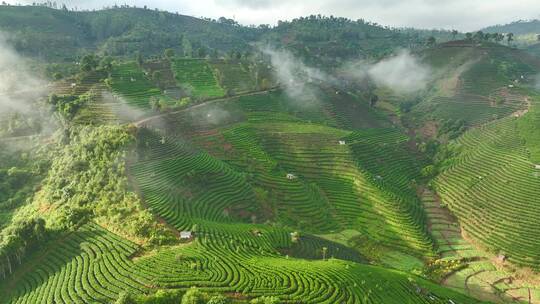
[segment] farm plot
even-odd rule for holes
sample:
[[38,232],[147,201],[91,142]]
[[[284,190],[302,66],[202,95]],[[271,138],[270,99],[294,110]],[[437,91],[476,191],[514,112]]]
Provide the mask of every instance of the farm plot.
[[172,69],[177,82],[181,88],[188,91],[191,90],[191,95],[195,97],[204,99],[208,98],[225,96],[224,90],[219,85],[215,73],[205,60],[201,59],[177,59],[172,61]]
[[516,118],[508,117],[467,132],[451,145],[456,154],[447,167],[435,180],[436,189],[442,200],[459,219],[465,232],[495,254],[504,254],[513,263],[538,269],[540,261],[540,245],[535,240],[540,228],[538,216],[540,209],[540,179],[531,162],[517,128]]
[[144,72],[139,68],[135,62],[114,65],[113,68],[110,86],[113,92],[114,93],[125,98],[126,102],[130,105],[140,109],[149,109],[151,98],[154,98],[171,102],[173,101],[161,93],[160,89],[153,85],[148,79]]

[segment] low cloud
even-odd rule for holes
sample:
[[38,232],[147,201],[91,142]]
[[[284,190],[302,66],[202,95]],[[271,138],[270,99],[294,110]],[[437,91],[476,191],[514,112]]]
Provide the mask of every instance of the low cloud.
[[410,94],[418,92],[426,88],[429,81],[431,80],[432,74],[430,67],[424,64],[416,57],[406,50],[401,50],[396,55],[387,58],[377,63],[368,63],[364,61],[360,61],[349,64],[344,73],[350,78],[357,80],[364,80],[369,79],[378,86],[389,88],[398,93]]
[[16,52],[8,43],[7,38],[4,34],[0,33],[0,115],[15,112],[27,114],[31,114],[35,109],[34,105],[39,98],[47,95],[47,82],[37,77],[35,73],[31,72],[28,67],[28,63],[23,57],[19,56]]
[[31,70],[29,61],[21,56],[10,46],[6,35],[0,32],[0,137],[18,137],[23,136],[52,134],[56,128],[56,121],[49,111],[49,107],[44,107],[40,101],[43,101],[48,95],[50,88],[47,81],[39,77],[38,74]]
[[318,98],[319,94],[312,84],[328,83],[327,84],[337,83],[335,78],[318,69],[306,66],[304,63],[288,51],[275,49],[271,47],[267,46],[259,49],[265,54],[269,56],[275,72],[275,76],[293,102],[295,102],[299,105],[304,106],[309,106],[316,105],[320,102]]
[[414,93],[425,89],[431,76],[431,71],[429,67],[421,63],[418,58],[414,57],[407,51],[400,51],[396,56],[388,58],[372,66],[368,70],[368,76],[378,85],[388,87],[397,92],[402,93]]

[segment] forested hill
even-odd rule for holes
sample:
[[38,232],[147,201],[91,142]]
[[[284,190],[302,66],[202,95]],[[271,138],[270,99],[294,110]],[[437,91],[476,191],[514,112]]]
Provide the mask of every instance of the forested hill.
[[138,8],[115,8],[97,11],[87,11],[81,12],[55,9],[38,6],[0,6],[0,31],[6,32],[18,51],[24,54],[47,59],[69,61],[93,50],[115,56],[131,55],[137,52],[148,55],[160,52],[165,48],[175,48],[186,53],[208,52],[214,49],[222,51],[237,50],[244,50],[249,42],[257,38],[261,30],[238,26],[226,21],[220,23],[172,13]]
[[483,31],[489,33],[513,33],[516,35],[540,34],[540,20],[530,20],[528,21],[518,21],[503,25],[496,25],[485,28]]
[[179,14],[148,9],[128,7],[113,8],[96,11],[71,11],[38,6],[13,6],[1,5],[0,10],[0,31],[7,33],[11,43],[23,54],[51,61],[72,61],[91,51],[104,55],[121,56],[132,56],[138,52],[146,56],[158,54],[167,48],[174,48],[177,54],[183,54],[188,57],[224,56],[239,51],[244,52],[250,49],[254,42],[268,42],[278,46],[282,45],[294,49],[297,54],[312,61],[331,62],[361,57],[382,57],[398,47],[408,47],[424,44],[427,38],[421,34],[385,27],[362,20],[353,21],[345,18],[314,16],[296,19],[289,22],[279,22],[278,26],[272,28],[268,26],[251,27],[241,26],[233,20],[222,18],[216,20],[196,18]]
[[307,17],[298,18],[288,22],[282,22],[265,35],[265,40],[275,45],[285,45],[298,56],[308,60],[312,64],[337,61],[355,58],[382,57],[389,54],[397,48],[413,47],[424,44],[425,40],[419,33],[385,27],[359,19],[355,21],[344,18],[316,16],[312,15]]

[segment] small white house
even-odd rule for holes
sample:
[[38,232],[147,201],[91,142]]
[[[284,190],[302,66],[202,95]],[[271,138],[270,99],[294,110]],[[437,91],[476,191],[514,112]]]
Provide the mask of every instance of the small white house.
[[294,174],[290,173],[289,172],[286,176],[287,179],[292,180],[296,178],[296,176]]
[[71,86],[72,88],[76,87],[77,84],[75,83],[71,83]]
[[540,170],[540,164],[536,164],[535,167],[535,169]]
[[504,263],[507,259],[507,257],[503,254],[501,254],[496,257],[497,262],[502,263]]
[[340,140],[339,143],[339,145],[346,145],[346,142],[344,140]]
[[193,234],[192,231],[181,231],[180,234],[180,239],[188,240],[193,238]]
[[508,88],[514,88],[514,86],[515,85],[512,84],[508,85]]
[[135,78],[131,77],[130,81],[133,82],[137,81],[136,80]]

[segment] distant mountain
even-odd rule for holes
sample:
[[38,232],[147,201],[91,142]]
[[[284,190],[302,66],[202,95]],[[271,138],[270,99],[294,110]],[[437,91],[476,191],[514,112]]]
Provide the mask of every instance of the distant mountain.
[[483,32],[492,33],[513,33],[517,35],[540,34],[540,20],[531,20],[527,21],[522,20],[503,25],[496,25],[488,27],[482,29]]
[[504,25],[497,25],[488,27],[482,30],[483,31],[489,33],[513,33],[516,45],[516,46],[525,50],[529,53],[536,56],[540,56],[540,40],[538,35],[540,35],[540,20],[533,20],[525,21],[521,20]]

